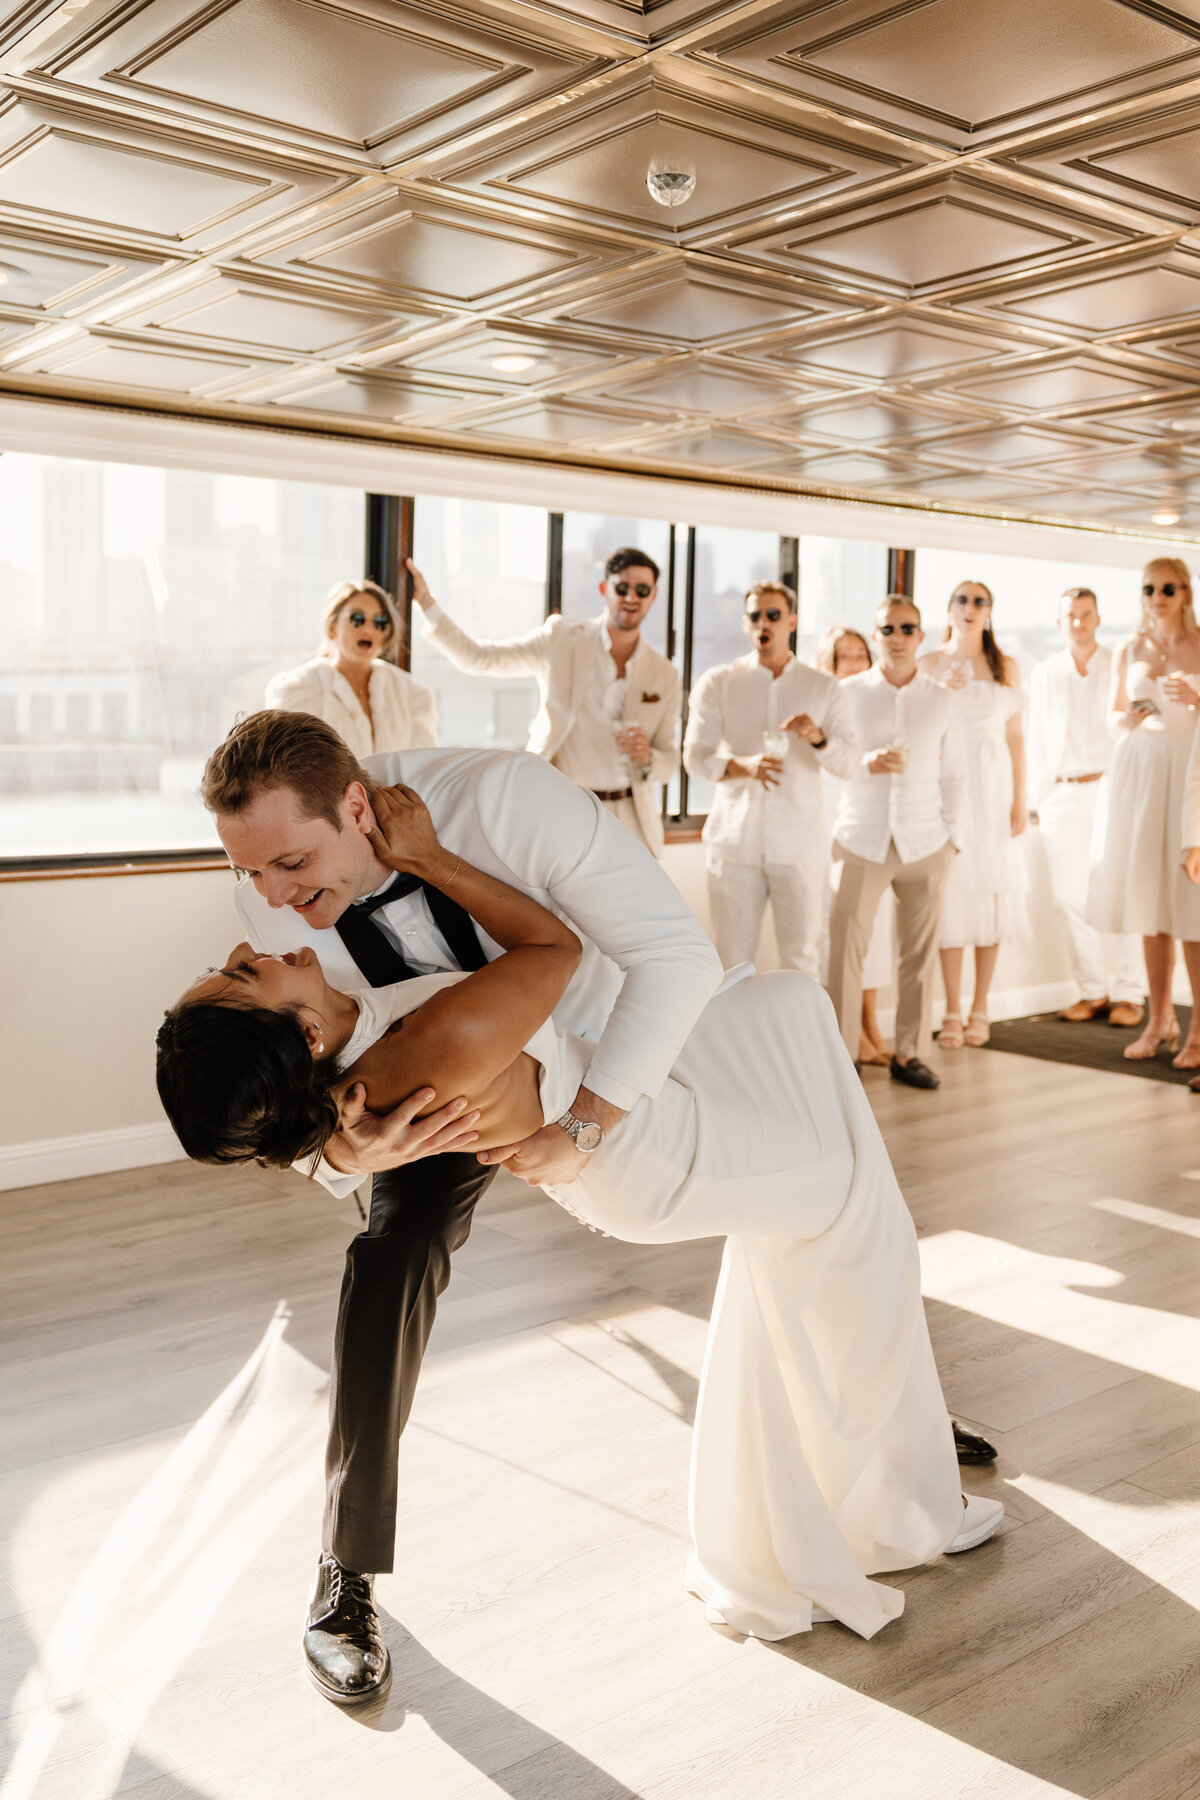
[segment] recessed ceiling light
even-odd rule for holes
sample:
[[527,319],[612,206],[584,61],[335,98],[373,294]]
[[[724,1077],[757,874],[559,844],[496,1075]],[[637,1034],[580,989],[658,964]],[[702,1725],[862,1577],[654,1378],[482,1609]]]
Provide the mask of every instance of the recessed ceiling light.
[[537,358],[531,355],[519,353],[507,353],[491,359],[491,367],[499,372],[515,374],[526,371],[536,366]]
[[1152,514],[1152,522],[1161,526],[1172,526],[1178,524],[1180,520],[1180,515],[1177,511],[1170,508],[1164,508]]

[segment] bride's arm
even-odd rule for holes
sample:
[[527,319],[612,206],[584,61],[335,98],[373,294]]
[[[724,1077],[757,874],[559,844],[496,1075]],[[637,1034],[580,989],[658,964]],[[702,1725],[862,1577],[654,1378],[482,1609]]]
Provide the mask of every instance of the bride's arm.
[[427,809],[413,789],[376,789],[370,794],[377,824],[369,839],[380,860],[450,894],[505,951],[505,955],[435,995],[405,1020],[402,1031],[387,1039],[388,1077],[405,1095],[418,1086],[473,1096],[513,1062],[531,1036],[553,1011],[577,968],[581,953],[580,940],[563,922],[532,898],[469,864],[439,844]]

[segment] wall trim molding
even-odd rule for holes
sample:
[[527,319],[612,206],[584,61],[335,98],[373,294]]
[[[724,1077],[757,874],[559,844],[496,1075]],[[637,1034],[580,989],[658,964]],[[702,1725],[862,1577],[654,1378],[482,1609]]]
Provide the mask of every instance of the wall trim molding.
[[166,1121],[0,1146],[0,1191],[5,1191],[159,1164],[183,1159],[184,1152]]

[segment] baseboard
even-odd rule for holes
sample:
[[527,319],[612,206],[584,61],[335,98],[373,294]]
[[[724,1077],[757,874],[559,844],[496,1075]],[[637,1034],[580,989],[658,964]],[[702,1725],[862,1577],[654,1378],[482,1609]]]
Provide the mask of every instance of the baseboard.
[[172,1130],[163,1122],[9,1145],[0,1145],[0,1191],[20,1188],[180,1160],[184,1154]]

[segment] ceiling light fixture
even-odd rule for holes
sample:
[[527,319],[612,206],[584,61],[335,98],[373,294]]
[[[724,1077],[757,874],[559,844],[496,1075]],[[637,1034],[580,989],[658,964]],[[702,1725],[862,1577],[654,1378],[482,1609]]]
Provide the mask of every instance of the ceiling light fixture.
[[1180,513],[1168,507],[1159,510],[1152,515],[1152,522],[1161,526],[1174,526],[1180,522]]
[[507,353],[491,359],[491,367],[499,372],[509,374],[521,373],[536,366],[537,358],[531,355],[519,353]]
[[659,204],[668,208],[680,206],[690,199],[695,189],[696,177],[692,170],[651,165],[646,178],[649,194]]

